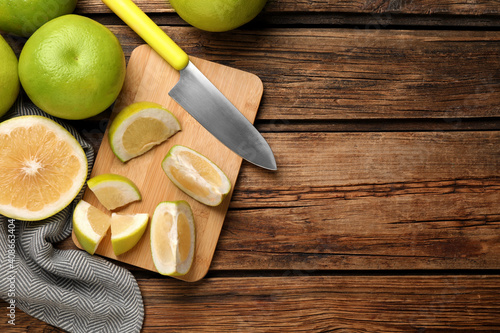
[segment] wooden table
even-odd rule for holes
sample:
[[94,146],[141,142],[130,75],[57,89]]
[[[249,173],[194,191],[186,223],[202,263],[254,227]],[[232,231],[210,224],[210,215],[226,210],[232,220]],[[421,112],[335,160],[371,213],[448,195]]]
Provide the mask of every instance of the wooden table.
[[[335,331],[348,332],[468,332],[472,330],[500,330],[500,2],[496,0],[459,1],[455,0],[270,0],[265,9],[251,24],[227,33],[209,33],[187,26],[164,0],[135,1],[189,54],[256,74],[264,82],[264,93],[256,124],[274,149],[279,170],[271,173],[244,162],[240,174],[209,273],[202,281],[191,284],[126,265],[137,278],[145,302],[144,332],[186,331],[241,332]],[[117,35],[127,56],[144,42],[98,0],[80,0],[76,12],[105,24]],[[84,136],[98,148],[110,112],[75,124]],[[60,330],[19,312],[15,321],[19,332],[56,332]],[[75,248],[70,238],[57,247]]]

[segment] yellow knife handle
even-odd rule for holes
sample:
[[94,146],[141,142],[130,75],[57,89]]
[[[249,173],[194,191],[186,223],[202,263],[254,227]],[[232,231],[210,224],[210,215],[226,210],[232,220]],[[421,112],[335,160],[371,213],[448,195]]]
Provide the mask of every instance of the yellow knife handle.
[[174,68],[179,71],[185,68],[189,61],[188,55],[149,18],[145,13],[130,0],[101,0],[116,14],[146,42],[164,59]]

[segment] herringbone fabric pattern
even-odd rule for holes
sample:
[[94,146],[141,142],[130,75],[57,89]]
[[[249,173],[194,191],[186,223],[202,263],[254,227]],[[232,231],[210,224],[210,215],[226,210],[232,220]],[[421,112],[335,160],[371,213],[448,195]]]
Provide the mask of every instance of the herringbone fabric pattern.
[[[55,249],[52,244],[70,236],[72,225],[71,218],[74,207],[83,194],[83,189],[70,206],[47,220],[36,222],[16,221],[12,224],[8,218],[0,215],[0,297],[6,301],[13,298],[17,307],[32,316],[70,332],[92,333],[96,332],[115,332],[126,333],[140,332],[142,326],[144,314],[141,292],[134,277],[130,272],[103,259],[78,250],[63,250]],[[93,149],[76,131],[62,122],[45,114],[25,98],[20,97],[16,104],[5,118],[23,115],[42,115],[57,121],[72,133],[82,145],[87,156],[90,172],[94,159]],[[15,237],[14,265],[8,260],[12,258],[12,251],[8,252],[8,235],[13,233]]]

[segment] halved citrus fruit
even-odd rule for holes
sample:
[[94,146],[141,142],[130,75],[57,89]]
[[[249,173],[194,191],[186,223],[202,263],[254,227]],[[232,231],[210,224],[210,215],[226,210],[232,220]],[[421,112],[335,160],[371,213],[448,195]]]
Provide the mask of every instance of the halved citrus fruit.
[[119,214],[113,213],[111,217],[111,241],[114,253],[117,255],[123,254],[133,248],[139,241],[145,232],[149,219],[149,215],[144,213],[138,214]]
[[73,215],[73,230],[76,237],[81,246],[90,254],[94,254],[99,244],[106,234],[110,226],[111,220],[110,216],[109,216],[95,207],[89,204],[88,202],[81,200],[75,208]]
[[193,261],[195,249],[195,226],[193,214],[190,205],[185,201],[178,201],[174,202],[161,202],[156,208],[151,221],[151,244],[152,256],[154,264],[159,273],[163,275],[176,276],[184,275],[189,272]]
[[141,200],[142,198],[138,187],[129,179],[127,177],[115,174],[102,174],[89,179],[87,182],[89,189],[94,193],[101,204],[109,210],[113,210],[117,208],[122,207],[132,202]]
[[155,146],[163,142],[182,129],[176,117],[170,112],[158,104],[149,102],[138,102],[128,106],[119,112],[112,122],[109,129],[108,136],[111,148],[115,155],[123,162],[143,154],[151,149]]
[[162,162],[162,168],[171,181],[184,192],[200,202],[210,206],[218,206],[231,189],[231,184],[229,180],[222,170],[217,165],[201,154],[185,146],[177,145],[172,147]]
[[85,182],[88,169],[86,156],[82,148],[75,138],[65,129],[54,121],[42,116],[20,116],[0,123],[0,213],[11,218],[30,221],[39,220],[52,216],[69,205],[80,191]]

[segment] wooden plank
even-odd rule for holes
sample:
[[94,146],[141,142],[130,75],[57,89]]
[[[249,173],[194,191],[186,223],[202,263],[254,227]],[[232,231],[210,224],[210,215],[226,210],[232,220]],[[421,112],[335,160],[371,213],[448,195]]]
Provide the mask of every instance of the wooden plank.
[[[423,14],[427,15],[434,14],[471,15],[496,15],[500,14],[500,7],[497,0],[477,0],[473,2],[466,2],[455,0],[441,0],[438,2],[430,0],[416,0],[412,1],[398,0],[284,0],[269,0],[264,9],[264,13],[293,13],[297,12],[322,13],[320,12],[333,13],[337,12],[344,13],[373,13],[396,14]],[[167,0],[135,0],[136,4],[143,10],[148,13],[170,13],[174,11],[170,4]],[[77,8],[77,13],[106,13],[111,11],[99,0],[79,0]]]
[[402,189],[399,194],[388,194],[389,188],[398,184],[388,184],[374,193],[366,186],[366,197],[362,197],[362,188],[358,189],[360,197],[348,198],[345,192],[335,192],[329,188],[313,188],[303,193],[299,190],[290,192],[277,190],[291,197],[310,196],[310,202],[295,201],[295,207],[272,207],[230,211],[226,219],[210,270],[312,269],[331,270],[430,269],[500,269],[500,212],[498,208],[500,197],[500,180],[489,184],[478,183],[479,193],[449,193],[455,190],[454,182],[449,182],[441,188],[439,184],[426,184],[407,191],[422,191],[413,195]]
[[303,29],[271,29],[263,31],[239,32],[211,39],[204,33],[188,28],[179,28],[171,32],[172,38],[179,41],[189,54],[199,56],[256,74],[263,80],[265,88],[262,106],[259,113],[259,119],[365,119],[382,118],[386,119],[494,117],[500,115],[500,78],[497,74],[500,68],[500,36],[494,32],[438,31],[415,31]]
[[[312,276],[307,272],[288,272],[275,277],[209,278],[193,285],[172,279],[138,279],[144,299],[145,307],[145,321],[142,332],[188,331],[193,332],[282,332],[286,331],[307,332],[345,331],[356,332],[445,332],[487,330],[500,330],[500,287],[498,275],[482,276]],[[63,332],[17,310],[15,332]],[[1,301],[2,308],[7,304]]]
[[[260,77],[264,83],[264,95],[258,116],[260,120],[284,121],[288,120],[377,119],[431,119],[442,118],[456,120],[474,117],[500,117],[500,36],[497,32],[474,31],[415,31],[327,29],[268,29],[260,31],[238,31],[231,34],[215,35],[184,27],[162,27],[188,54],[253,73]],[[142,41],[128,28],[113,26],[111,30],[117,34],[128,55]]]
[[[343,329],[354,331],[376,331],[383,332],[416,330],[422,327],[456,329],[499,328],[499,313],[498,309],[499,291],[498,280],[493,277],[446,277],[442,278],[426,277],[312,277],[306,273],[301,277],[250,278],[237,278],[213,279],[194,287],[167,283],[141,283],[141,289],[155,295],[155,299],[145,300],[146,314],[154,325],[151,329],[183,329],[187,326],[189,331],[246,331],[253,332],[286,331],[321,332]],[[180,305],[176,302],[165,304],[166,297],[191,300]],[[200,307],[211,311],[199,311]],[[147,325],[145,331],[150,331]]]
[[[246,207],[237,204],[241,195],[249,192],[261,190],[259,202],[247,201],[253,205],[263,205],[271,196],[264,195],[277,188],[299,188],[371,185],[398,184],[440,181],[457,181],[471,179],[496,179],[500,174],[500,131],[462,132],[392,132],[344,133],[264,133],[275,154],[279,171],[273,172],[252,167],[244,161],[244,168],[238,179],[240,194],[233,196],[233,207]],[[280,206],[280,202],[289,201],[280,196],[272,204]]]
[[[257,120],[272,120],[278,122],[293,120],[411,119],[451,119],[455,122],[465,118],[484,117],[500,117],[500,36],[497,32],[479,31],[421,31],[326,29],[270,29],[255,31],[236,31],[230,34],[213,34],[186,27],[161,27],[190,55],[255,74],[261,78],[264,84],[264,94]],[[127,57],[138,46],[144,43],[132,30],[124,26],[109,26],[121,42]],[[10,38],[9,41],[19,52],[22,46],[18,39]]]
[[267,133],[266,137],[275,151],[279,172],[273,173],[254,168],[244,162],[211,268],[215,270],[254,269],[463,269],[500,269],[500,146],[500,132],[459,132],[443,133],[422,132],[410,133]]
[[[392,14],[381,12],[360,13],[340,12],[331,13],[325,12],[300,12],[288,13],[284,12],[268,13],[264,12],[249,23],[237,29],[239,30],[262,29],[279,26],[294,27],[307,26],[311,28],[329,26],[336,29],[340,26],[349,26],[356,29],[388,29],[395,28],[399,29],[420,27],[430,29],[434,29],[438,27],[443,27],[447,30],[455,29],[459,30],[474,29],[481,28],[485,30],[496,30],[500,25],[500,21],[497,16],[482,15],[472,16],[450,15],[406,15]],[[175,13],[153,14],[155,21],[165,25],[188,25]]]
[[[218,245],[211,270],[249,269],[253,270],[274,269],[456,269],[500,268],[499,244],[500,212],[498,204],[500,200],[500,132],[348,133],[265,133],[266,137],[275,151],[279,170],[275,173],[261,170],[244,163]],[[257,243],[260,251],[255,251]]]
[[500,269],[500,133],[499,131],[488,132],[342,133],[264,133],[277,158],[278,172],[271,172],[259,169],[244,162],[210,269],[215,270],[316,269],[320,270],[433,269]]
[[404,131],[409,132],[434,131],[496,131],[500,130],[500,118],[460,118],[456,119],[433,120],[429,119],[394,120],[386,119],[350,120],[311,120],[307,121],[295,120],[262,120],[256,123],[255,125],[259,131],[264,132],[346,132],[398,132]]

